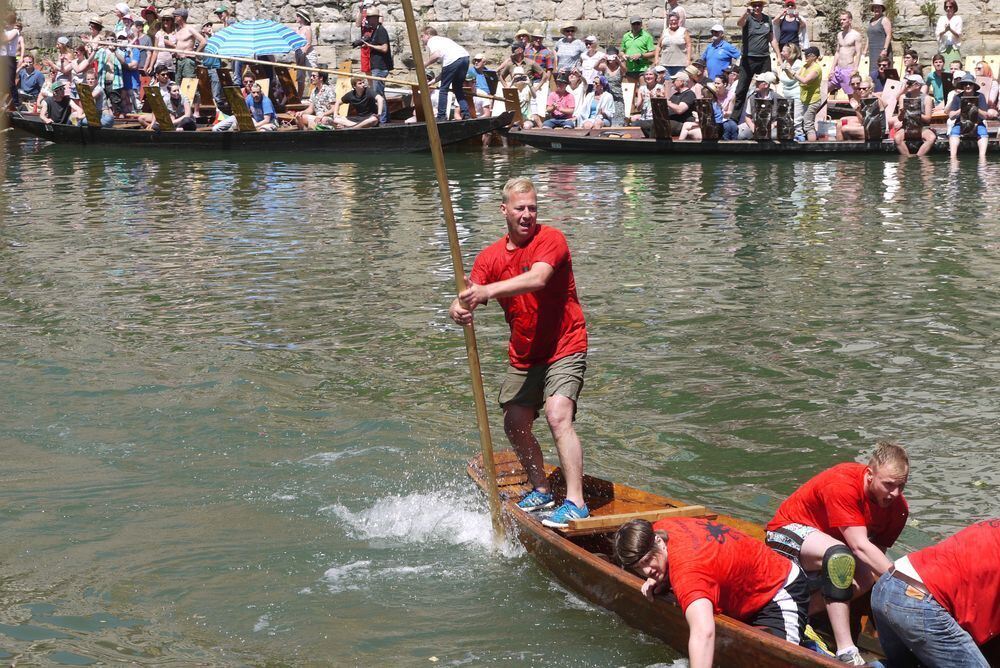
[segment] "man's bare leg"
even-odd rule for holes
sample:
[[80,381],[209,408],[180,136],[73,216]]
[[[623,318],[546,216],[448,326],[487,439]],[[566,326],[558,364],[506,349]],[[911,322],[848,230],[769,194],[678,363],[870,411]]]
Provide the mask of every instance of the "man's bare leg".
[[[800,554],[800,562],[804,570],[809,573],[814,573],[822,570],[823,556],[829,548],[842,543],[822,532],[816,531],[808,535],[803,542]],[[831,601],[820,598],[824,603],[834,635],[838,650],[854,646],[850,628],[850,612],[848,602]],[[810,614],[814,613],[811,607]]]
[[552,435],[555,441],[563,474],[567,487],[566,498],[581,508],[584,504],[582,485],[583,455],[581,443],[573,425],[575,402],[568,397],[560,395],[552,395],[545,402],[545,413]]
[[504,426],[505,432],[532,486],[540,491],[549,492],[550,488],[544,469],[544,460],[540,446],[532,431],[536,410],[532,407],[508,403],[504,408]]

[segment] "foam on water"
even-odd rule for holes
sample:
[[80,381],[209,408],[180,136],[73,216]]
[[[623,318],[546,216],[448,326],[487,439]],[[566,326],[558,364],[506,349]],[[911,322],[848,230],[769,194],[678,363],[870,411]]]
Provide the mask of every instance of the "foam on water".
[[354,538],[371,539],[391,538],[408,543],[442,543],[499,553],[507,557],[516,557],[525,553],[519,544],[507,540],[498,546],[495,542],[491,520],[481,496],[472,489],[465,488],[457,490],[446,489],[428,493],[413,493],[401,496],[389,496],[379,500],[370,508],[354,512],[340,503],[323,508],[320,512],[334,516],[346,525],[348,535]]

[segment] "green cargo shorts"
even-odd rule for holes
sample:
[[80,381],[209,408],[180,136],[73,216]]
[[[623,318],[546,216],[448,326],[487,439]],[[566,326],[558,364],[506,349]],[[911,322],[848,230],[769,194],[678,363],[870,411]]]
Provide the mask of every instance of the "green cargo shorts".
[[511,403],[535,408],[536,412],[543,408],[546,398],[555,395],[567,396],[576,403],[584,385],[584,376],[587,365],[587,352],[581,352],[561,358],[550,364],[539,364],[526,369],[520,369],[509,366],[502,380],[498,400],[501,406]]

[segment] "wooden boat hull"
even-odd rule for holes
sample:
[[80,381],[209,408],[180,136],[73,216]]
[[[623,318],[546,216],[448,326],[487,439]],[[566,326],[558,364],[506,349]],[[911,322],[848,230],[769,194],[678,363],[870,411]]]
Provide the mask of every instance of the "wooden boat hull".
[[[689,631],[683,613],[672,596],[659,597],[650,602],[640,593],[642,580],[601,557],[615,528],[594,531],[560,532],[546,527],[533,515],[517,508],[515,502],[527,488],[525,476],[512,452],[501,452],[495,456],[505,524],[530,554],[565,586],[594,604],[618,614],[627,624],[659,639],[685,655]],[[791,666],[826,666],[833,668],[842,664],[811,651],[784,641],[736,620],[723,616],[716,616],[716,664],[724,666],[786,667]],[[690,505],[679,501],[585,475],[584,492],[594,517],[658,509],[681,508]],[[761,539],[764,532],[758,525],[708,511],[704,515]],[[486,489],[481,455],[469,462],[468,473],[481,488]],[[553,470],[551,476],[556,490],[563,488],[558,470]]]
[[[426,151],[430,148],[426,125],[422,123],[411,124],[395,123],[375,128],[328,131],[229,132],[198,131],[194,132],[157,132],[145,130],[112,128],[107,129],[66,125],[45,125],[36,117],[15,113],[9,115],[10,125],[34,136],[54,143],[87,146],[126,146],[213,150],[286,151],[294,152],[311,151],[328,151],[369,153]],[[454,144],[506,126],[511,122],[512,114],[508,113],[494,118],[442,122],[438,124],[442,145]]]
[[[736,155],[757,154],[788,155],[873,154],[897,152],[895,144],[890,140],[868,142],[859,140],[801,142],[772,140],[764,141],[741,140],[723,141],[664,141],[644,137],[638,128],[628,128],[621,131],[595,130],[574,130],[510,129],[508,136],[530,146],[547,151],[570,153],[685,155]],[[939,138],[933,150],[948,152],[948,143],[946,138]],[[972,140],[963,140],[963,149],[974,150],[975,144]]]

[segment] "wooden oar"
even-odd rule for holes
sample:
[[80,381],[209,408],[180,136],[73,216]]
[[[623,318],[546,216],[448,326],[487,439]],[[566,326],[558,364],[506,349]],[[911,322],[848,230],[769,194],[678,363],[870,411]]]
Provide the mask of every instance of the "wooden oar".
[[[244,57],[231,57],[208,53],[134,44],[130,44],[128,48],[136,48],[149,51],[164,52],[186,57],[208,57],[231,61],[310,72],[323,72],[337,76],[362,78],[373,81],[380,81],[391,84],[411,88],[419,85],[419,82],[409,81],[386,77],[378,77],[361,73],[283,63],[279,63]],[[479,91],[475,93],[476,97],[492,99],[503,102],[504,98]],[[117,47],[118,43],[95,40],[89,44]],[[423,68],[418,68],[418,72],[423,72]],[[435,83],[434,88],[440,88]],[[422,82],[426,85],[426,81]]]
[[[488,500],[496,538],[500,539],[505,535],[500,515],[500,504],[492,442],[474,325],[471,323],[463,328],[471,377],[484,464],[487,478]],[[435,111],[431,107],[429,87],[424,77],[419,77],[418,85],[438,183],[449,241],[456,290],[458,294],[467,289],[460,246],[450,194],[442,146],[435,118]],[[419,73],[424,71],[424,60],[415,21],[411,0],[402,0],[414,65]]]

